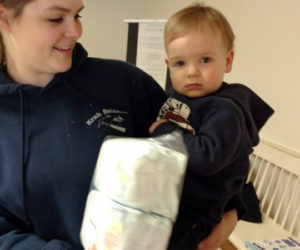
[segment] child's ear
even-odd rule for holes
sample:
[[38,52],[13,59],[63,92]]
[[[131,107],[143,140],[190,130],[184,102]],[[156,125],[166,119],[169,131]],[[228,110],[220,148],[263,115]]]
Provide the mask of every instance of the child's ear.
[[225,73],[229,73],[231,71],[234,57],[234,51],[232,48],[230,51],[229,49],[226,59],[226,64]]
[[9,12],[7,8],[5,8],[1,3],[0,6],[0,30],[8,30],[9,28],[9,22],[8,18],[10,13]]
[[165,58],[165,62],[167,66],[168,68],[169,66],[169,62],[168,58]]

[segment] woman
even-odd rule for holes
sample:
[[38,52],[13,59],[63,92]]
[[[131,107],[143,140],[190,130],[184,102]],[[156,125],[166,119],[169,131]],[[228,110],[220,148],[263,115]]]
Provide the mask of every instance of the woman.
[[[88,58],[86,52],[80,44],[76,43],[82,32],[80,20],[80,12],[83,8],[82,0],[0,0],[0,27],[2,39],[0,85],[0,249],[82,249],[79,234],[85,203],[94,167],[102,141],[106,135],[116,135],[136,137],[148,136],[148,127],[153,122],[160,107],[167,96],[152,78],[140,70],[123,62],[118,61]],[[234,209],[224,214],[224,218],[207,239],[202,242],[202,249],[214,249],[231,233],[237,221],[237,213]],[[241,203],[238,197],[228,205],[228,209],[240,207]]]

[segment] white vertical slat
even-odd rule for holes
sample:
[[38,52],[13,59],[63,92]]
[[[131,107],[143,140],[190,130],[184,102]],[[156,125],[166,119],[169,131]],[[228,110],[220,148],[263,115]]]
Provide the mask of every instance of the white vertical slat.
[[[291,183],[292,175],[292,173],[289,173],[288,181],[284,183],[286,183],[286,185],[284,185],[284,188],[283,193],[280,198],[280,202],[277,208],[277,210],[274,218],[275,222],[278,222],[278,218],[283,204],[284,202],[284,197],[286,197],[289,186],[289,183]],[[284,218],[286,218],[286,216],[289,211],[289,210],[291,203],[292,199],[289,200],[288,208],[283,212],[284,214]],[[283,228],[284,224],[283,226],[284,223],[281,224],[282,228]]]
[[267,173],[269,172],[269,168],[270,162],[268,161],[265,166],[263,170],[262,176],[260,180],[259,184],[256,190],[258,191],[256,191],[258,195],[261,195],[261,191],[267,177]]
[[[296,196],[298,188],[299,181],[298,180],[295,188],[293,191],[293,193],[288,205],[287,209],[286,209],[284,217],[281,224],[281,228],[282,228],[286,227],[285,228],[289,229],[289,227],[287,224],[286,226],[288,215],[291,214],[291,211],[290,211],[292,207],[292,203],[293,205],[295,198],[296,200]],[[290,187],[292,183],[293,182],[289,181],[286,186],[290,185]],[[289,174],[291,174],[291,178],[290,179],[292,178],[292,173]]]
[[270,217],[270,213],[274,203],[275,198],[277,194],[279,186],[279,184],[281,181],[283,174],[283,169],[280,170],[280,171],[278,180],[276,182],[275,189],[270,202],[268,206],[268,208],[266,214],[267,217]]
[[250,169],[247,180],[247,182],[249,182],[252,176],[254,169],[255,164],[256,166],[256,161],[258,157],[257,155],[253,154],[251,156]]
[[268,182],[266,191],[264,195],[263,196],[262,202],[261,203],[261,207],[264,208],[266,202],[268,197],[269,197],[269,193],[271,192],[271,187],[274,180],[276,171],[277,171],[278,167],[275,165],[274,169],[273,169],[271,177],[269,181]]
[[[293,235],[293,231],[295,227],[296,223],[297,220],[299,215],[300,210],[300,206],[299,202],[298,204],[294,202],[295,199],[297,203],[297,197],[299,201],[299,197],[296,196],[299,184],[300,184],[300,178],[297,178],[297,183],[295,189],[293,193],[293,195],[292,199],[294,204],[297,204],[296,212],[294,216],[292,217],[292,221],[289,228],[287,227],[289,231],[290,234]],[[286,216],[287,218],[288,214],[287,212]],[[285,220],[287,219],[286,217]],[[284,222],[285,224],[285,221]]]
[[259,176],[261,176],[261,171],[263,171],[264,167],[265,161],[264,159],[260,157],[261,160],[259,166],[257,168],[257,174],[253,183],[254,187],[257,189],[258,184],[257,184],[259,180]]

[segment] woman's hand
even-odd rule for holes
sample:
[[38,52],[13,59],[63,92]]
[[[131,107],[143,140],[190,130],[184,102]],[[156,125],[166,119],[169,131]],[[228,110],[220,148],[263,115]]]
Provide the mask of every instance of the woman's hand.
[[152,134],[156,127],[162,123],[168,122],[168,120],[166,119],[161,119],[156,121],[150,126],[149,131],[149,133]]
[[224,213],[221,222],[215,226],[210,234],[203,240],[202,240],[198,246],[198,250],[215,250],[223,244],[227,239],[234,229],[237,223],[238,219],[238,217],[236,209],[234,209]]

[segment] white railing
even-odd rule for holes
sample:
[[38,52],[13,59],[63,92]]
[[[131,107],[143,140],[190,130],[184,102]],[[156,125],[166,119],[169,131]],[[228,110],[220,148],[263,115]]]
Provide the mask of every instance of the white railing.
[[284,237],[290,237],[300,242],[300,158],[295,155],[282,149],[274,146],[268,143],[261,142],[255,149],[250,158],[251,163],[248,180],[252,182],[256,191],[258,199],[260,200],[260,207],[263,219],[263,223],[251,223],[243,221],[239,221],[236,228],[230,237],[230,241],[239,249],[247,249],[245,246],[245,241],[271,240]]

